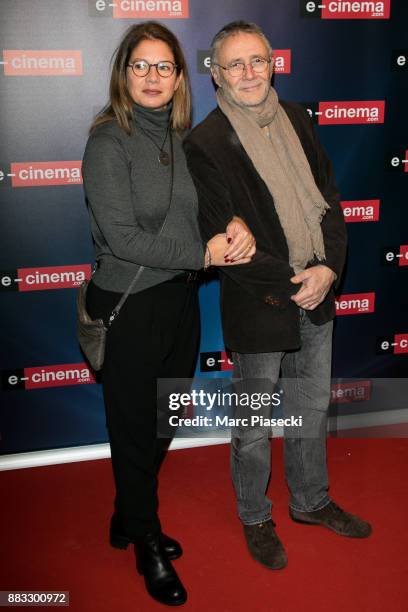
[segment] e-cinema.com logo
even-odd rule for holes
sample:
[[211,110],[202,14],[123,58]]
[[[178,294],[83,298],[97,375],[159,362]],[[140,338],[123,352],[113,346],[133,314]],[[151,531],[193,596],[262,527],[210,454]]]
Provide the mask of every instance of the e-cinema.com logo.
[[309,0],[300,0],[301,15],[304,17],[315,17],[323,19],[389,19],[391,0],[317,0],[313,1]]
[[80,160],[68,161],[62,161],[22,162],[14,162],[10,164],[10,173],[0,169],[0,183],[10,180],[12,187],[37,187],[61,185],[75,185],[82,184],[82,178],[81,169],[82,163]]
[[370,380],[364,380],[360,381],[356,381],[341,383],[336,383],[331,386],[331,398],[330,403],[334,404],[343,403],[348,403],[358,401],[366,401],[370,400],[371,396],[372,385]]
[[83,74],[82,53],[80,50],[3,50],[3,56],[4,74],[7,76],[78,76]]
[[408,173],[408,149],[404,149],[397,153],[395,151],[387,155],[386,162],[386,166],[388,171],[400,173]]
[[113,18],[118,19],[128,18],[135,19],[154,19],[189,18],[189,0],[113,0],[113,2],[96,2],[96,8],[101,10],[103,5],[113,6]]
[[22,268],[11,271],[0,271],[0,290],[7,291],[15,291],[22,292],[44,290],[48,290],[78,287],[83,281],[91,277],[91,264],[83,264],[80,265],[28,268]]
[[200,372],[228,371],[233,369],[233,362],[230,354],[225,351],[216,351],[214,352],[207,352],[201,353],[200,358]]
[[[273,49],[274,65],[274,72],[278,74],[291,74],[292,54],[291,49]],[[211,66],[210,55],[210,50],[206,49],[207,50],[197,50],[197,71],[201,74],[209,74]]]
[[354,201],[344,201],[340,202],[343,212],[345,222],[373,222],[379,220],[380,204],[380,200],[356,200]]
[[313,102],[306,102],[302,104],[308,112],[312,119],[320,125],[349,124],[380,124],[384,123],[385,107],[385,101],[371,101],[362,100],[358,101],[335,101]]
[[74,385],[91,384],[96,382],[94,375],[85,362],[77,363],[53,365],[39,366],[10,370],[3,370],[1,373],[1,386],[3,391],[22,390],[34,390],[49,387],[70,386]]
[[399,267],[408,266],[408,245],[400,245],[398,246],[390,247],[386,247],[381,250],[380,261],[381,265],[388,266],[395,266]]
[[375,295],[374,291],[369,293],[351,294],[344,294],[336,297],[335,303],[337,315],[348,315],[374,313],[375,303]]
[[376,346],[376,350],[377,354],[408,354],[408,333],[396,333],[389,336],[385,336],[377,338]]

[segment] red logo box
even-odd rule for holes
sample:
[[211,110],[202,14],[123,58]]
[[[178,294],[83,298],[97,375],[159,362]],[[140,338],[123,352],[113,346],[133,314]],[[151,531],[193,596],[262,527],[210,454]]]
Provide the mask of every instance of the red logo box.
[[25,389],[32,390],[40,388],[77,385],[82,384],[91,384],[96,382],[93,373],[85,362],[73,364],[65,364],[24,368]]
[[374,291],[369,293],[347,294],[341,295],[336,297],[336,312],[338,316],[342,315],[365,314],[374,312],[375,302],[375,295]]
[[368,401],[371,396],[371,381],[367,380],[355,381],[350,382],[333,384],[331,387],[331,403],[348,403],[358,401]]
[[394,340],[395,342],[394,352],[395,354],[399,354],[408,353],[408,333],[404,333],[406,334],[395,334]]
[[3,50],[4,72],[5,76],[77,76],[83,74],[82,53],[80,50]]
[[30,291],[56,289],[79,287],[82,282],[91,277],[91,267],[89,263],[84,265],[61,266],[17,269],[19,291]]
[[402,245],[400,246],[399,259],[399,266],[408,266],[408,245]]
[[379,124],[384,123],[385,105],[385,101],[331,101],[329,102],[319,102],[318,121],[319,125],[348,124]]
[[274,63],[274,72],[277,74],[290,74],[291,70],[291,49],[282,49],[280,50],[276,49],[273,51]]
[[390,15],[390,0],[377,1],[357,0],[346,1],[342,0],[323,0],[321,3],[322,7],[321,14],[322,19],[389,19]]
[[340,204],[343,210],[345,221],[349,223],[354,222],[371,222],[379,220],[380,204],[380,200],[357,200],[355,201],[342,201]]
[[82,184],[82,178],[81,169],[82,161],[58,161],[11,163],[11,179],[12,187],[31,187],[40,186],[63,185]]
[[222,351],[219,359],[220,367],[219,366],[220,371],[224,371],[233,370],[233,364],[232,359],[230,354],[225,351]]
[[113,5],[113,17],[116,19],[130,18],[135,19],[176,19],[189,17],[189,4],[188,0],[117,0]]

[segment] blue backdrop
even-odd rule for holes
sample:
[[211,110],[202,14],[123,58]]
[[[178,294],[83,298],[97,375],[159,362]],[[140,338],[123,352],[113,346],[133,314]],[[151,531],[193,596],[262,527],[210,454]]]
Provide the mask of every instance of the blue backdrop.
[[[2,147],[0,162],[0,209],[1,381],[0,454],[88,444],[107,441],[100,386],[87,369],[75,338],[75,288],[89,272],[93,251],[79,170],[91,118],[107,101],[110,58],[124,30],[137,19],[156,18],[168,25],[182,41],[188,59],[194,97],[194,122],[201,121],[214,106],[214,91],[208,72],[208,50],[212,36],[227,22],[241,18],[261,24],[275,49],[279,72],[273,79],[280,98],[302,102],[314,118],[319,135],[333,160],[344,204],[349,236],[349,258],[338,302],[334,355],[334,375],[342,377],[401,377],[407,374],[408,336],[406,275],[408,263],[406,184],[408,180],[407,83],[408,42],[406,32],[408,9],[406,1],[362,2],[287,0],[226,0],[222,2],[197,0],[117,0],[114,7],[105,1],[3,0],[0,21],[3,55],[0,70],[2,109],[0,116]],[[197,373],[204,376],[227,375],[231,366],[223,344],[218,309],[218,282],[213,280],[200,288],[203,330]],[[215,366],[208,367],[208,359],[215,356]]]

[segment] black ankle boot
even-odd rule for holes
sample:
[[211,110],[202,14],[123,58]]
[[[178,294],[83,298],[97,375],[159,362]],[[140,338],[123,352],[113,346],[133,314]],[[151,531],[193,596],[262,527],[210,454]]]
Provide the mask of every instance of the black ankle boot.
[[138,537],[135,540],[136,567],[139,574],[143,575],[147,591],[153,598],[161,603],[168,605],[180,605],[185,603],[187,599],[187,594],[164,549],[159,532]]
[[[116,513],[112,515],[110,526],[110,543],[112,547],[124,550],[127,549],[128,545],[134,543],[134,541],[127,537],[123,532],[119,521],[116,517]],[[179,542],[163,533],[161,533],[160,536],[165,550],[169,559],[171,560],[175,560],[182,556],[183,551]]]

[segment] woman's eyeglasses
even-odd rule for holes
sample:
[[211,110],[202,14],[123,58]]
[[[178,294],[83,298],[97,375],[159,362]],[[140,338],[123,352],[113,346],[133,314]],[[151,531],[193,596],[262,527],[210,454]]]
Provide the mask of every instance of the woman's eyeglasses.
[[157,72],[160,77],[166,78],[172,76],[174,72],[177,67],[177,65],[170,61],[161,61],[157,63],[151,64],[145,60],[141,59],[136,59],[133,63],[129,63],[127,67],[131,67],[134,74],[139,77],[144,77],[148,75],[152,67],[156,67]]

